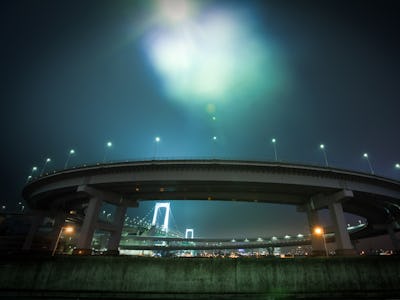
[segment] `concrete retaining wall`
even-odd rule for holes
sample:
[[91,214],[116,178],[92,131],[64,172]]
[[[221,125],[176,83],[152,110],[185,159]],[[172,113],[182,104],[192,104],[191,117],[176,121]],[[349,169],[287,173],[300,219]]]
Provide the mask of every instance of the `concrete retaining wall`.
[[8,260],[2,259],[0,267],[0,295],[53,295],[57,294],[99,298],[112,296],[122,298],[136,297],[143,298],[166,297],[196,298],[207,297],[214,295],[246,296],[255,298],[295,296],[320,297],[327,295],[335,295],[339,297],[347,295],[388,295],[393,296],[400,295],[400,257],[387,257],[317,258],[275,259],[258,259],[252,258],[240,259],[176,258],[160,259],[121,257],[61,257],[33,259],[21,258]]

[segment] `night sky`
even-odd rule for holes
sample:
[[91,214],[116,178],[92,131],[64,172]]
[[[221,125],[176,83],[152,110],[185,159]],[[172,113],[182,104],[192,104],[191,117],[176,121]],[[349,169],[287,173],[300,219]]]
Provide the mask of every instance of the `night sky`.
[[[398,1],[70,1],[16,1],[2,2],[0,10],[1,141],[1,203],[10,211],[18,210],[21,190],[34,165],[40,172],[47,157],[52,159],[45,170],[62,169],[72,147],[76,152],[69,162],[69,166],[101,162],[106,152],[107,160],[198,158],[245,159],[267,161],[275,160],[271,139],[276,138],[278,160],[324,166],[324,156],[318,145],[325,144],[329,164],[334,167],[369,172],[367,161],[362,156],[366,151],[376,174],[400,180],[400,170],[393,167],[400,161],[399,123],[400,41],[400,6]],[[196,236],[220,237],[263,236],[306,233],[307,227],[305,215],[296,212],[294,207],[256,203],[182,202],[171,202],[174,219],[178,229],[194,228]],[[155,203],[142,203],[139,209],[129,211],[131,215],[145,215]],[[107,141],[113,142],[113,147],[106,150]],[[157,146],[154,140],[157,135],[162,139]]]

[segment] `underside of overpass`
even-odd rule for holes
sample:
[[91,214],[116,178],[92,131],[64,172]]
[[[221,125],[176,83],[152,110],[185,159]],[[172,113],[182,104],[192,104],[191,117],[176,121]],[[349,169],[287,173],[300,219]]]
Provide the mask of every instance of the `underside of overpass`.
[[[355,234],[352,238],[361,238],[381,233],[389,228],[396,230],[400,219],[400,182],[366,174],[327,168],[272,163],[232,161],[151,161],[93,166],[63,171],[38,178],[31,182],[24,188],[23,195],[31,208],[42,212],[42,216],[48,214],[67,214],[71,210],[76,211],[83,219],[80,244],[82,248],[88,248],[96,226],[99,207],[102,200],[114,204],[123,211],[128,207],[136,207],[139,200],[211,200],[242,201],[285,204],[297,206],[299,210],[307,213],[309,217],[310,232],[319,221],[316,214],[320,209],[328,208],[335,225],[334,231],[344,250],[351,250],[350,240],[345,229],[343,211],[362,216],[369,221],[366,229]],[[122,228],[121,219],[109,227],[114,235],[120,235]],[[111,246],[111,250],[118,250],[118,237]],[[323,244],[315,242],[312,247],[321,251]]]

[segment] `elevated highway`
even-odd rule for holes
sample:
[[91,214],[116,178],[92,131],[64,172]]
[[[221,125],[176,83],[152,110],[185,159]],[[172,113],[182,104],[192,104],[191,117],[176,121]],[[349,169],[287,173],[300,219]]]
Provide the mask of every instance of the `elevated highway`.
[[[165,250],[169,251],[180,250],[211,250],[246,249],[255,249],[281,247],[287,247],[311,245],[312,239],[312,234],[306,235],[298,234],[297,236],[269,237],[259,238],[231,239],[203,238],[185,238],[162,236],[126,236],[122,242],[121,240],[120,248],[126,250]],[[354,226],[350,226],[346,229],[351,235],[366,228],[367,224],[360,223]],[[325,238],[327,242],[334,242],[334,233],[326,233]]]
[[[97,218],[102,200],[117,205],[116,222],[100,229],[109,230],[112,234],[109,248],[117,250],[123,223],[123,217],[127,207],[137,206],[138,200],[210,200],[245,201],[296,205],[299,211],[307,212],[310,228],[318,224],[318,210],[328,208],[331,214],[338,249],[348,250],[352,248],[344,220],[343,211],[358,215],[367,219],[368,225],[365,229],[354,234],[354,238],[360,238],[383,232],[395,232],[400,219],[400,183],[390,179],[363,173],[331,168],[279,163],[244,161],[206,160],[184,160],[162,161],[150,161],[130,162],[96,165],[60,171],[35,179],[27,184],[23,190],[23,196],[30,207],[43,213],[51,212],[62,216],[73,210],[84,217],[80,235],[79,248],[85,249],[90,248],[90,243],[94,230],[100,228]],[[321,243],[314,239],[312,248],[321,249]]]

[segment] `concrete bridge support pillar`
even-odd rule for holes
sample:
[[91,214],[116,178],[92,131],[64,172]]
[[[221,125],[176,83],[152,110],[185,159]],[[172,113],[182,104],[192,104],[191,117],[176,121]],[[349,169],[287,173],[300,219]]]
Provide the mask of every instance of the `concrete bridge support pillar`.
[[127,208],[126,206],[117,206],[116,209],[113,226],[114,227],[112,231],[111,232],[109,240],[107,250],[108,248],[108,254],[112,255],[116,255],[120,254],[118,249],[121,238],[122,231],[125,219],[125,216]]
[[395,231],[395,227],[396,223],[390,223],[392,224],[388,224],[387,228],[388,234],[390,238],[394,249],[396,253],[400,253],[400,240],[396,235]]
[[26,251],[31,250],[32,244],[37,231],[43,222],[45,216],[44,212],[40,211],[34,211],[32,216],[31,217],[31,223],[29,231],[25,239],[24,243],[22,247],[22,250]]
[[336,255],[355,255],[356,253],[352,245],[347,229],[341,202],[345,200],[345,199],[353,197],[353,192],[350,190],[341,190],[331,194],[319,194],[312,197],[308,203],[303,206],[303,210],[306,209],[312,237],[313,254],[320,255],[321,251],[325,247],[321,247],[320,242],[324,243],[323,237],[312,234],[316,225],[322,226],[319,222],[317,213],[319,209],[327,208],[329,209],[331,218],[333,222],[333,230],[335,234],[336,246]]
[[340,202],[331,202],[328,206],[332,222],[333,222],[333,227],[335,235],[336,247],[336,255],[355,255],[356,253],[355,249],[354,249],[352,244],[348,233],[342,205]]
[[324,242],[324,239],[320,236],[313,234],[314,229],[316,226],[320,226],[318,211],[310,208],[307,209],[307,214],[310,231],[311,235],[312,253],[313,256],[325,256],[326,254]]
[[95,231],[99,213],[101,205],[101,199],[96,195],[92,195],[89,201],[89,204],[86,211],[83,223],[81,228],[79,237],[77,243],[77,247],[72,253],[82,255],[91,255],[91,244],[93,237],[94,231]]

